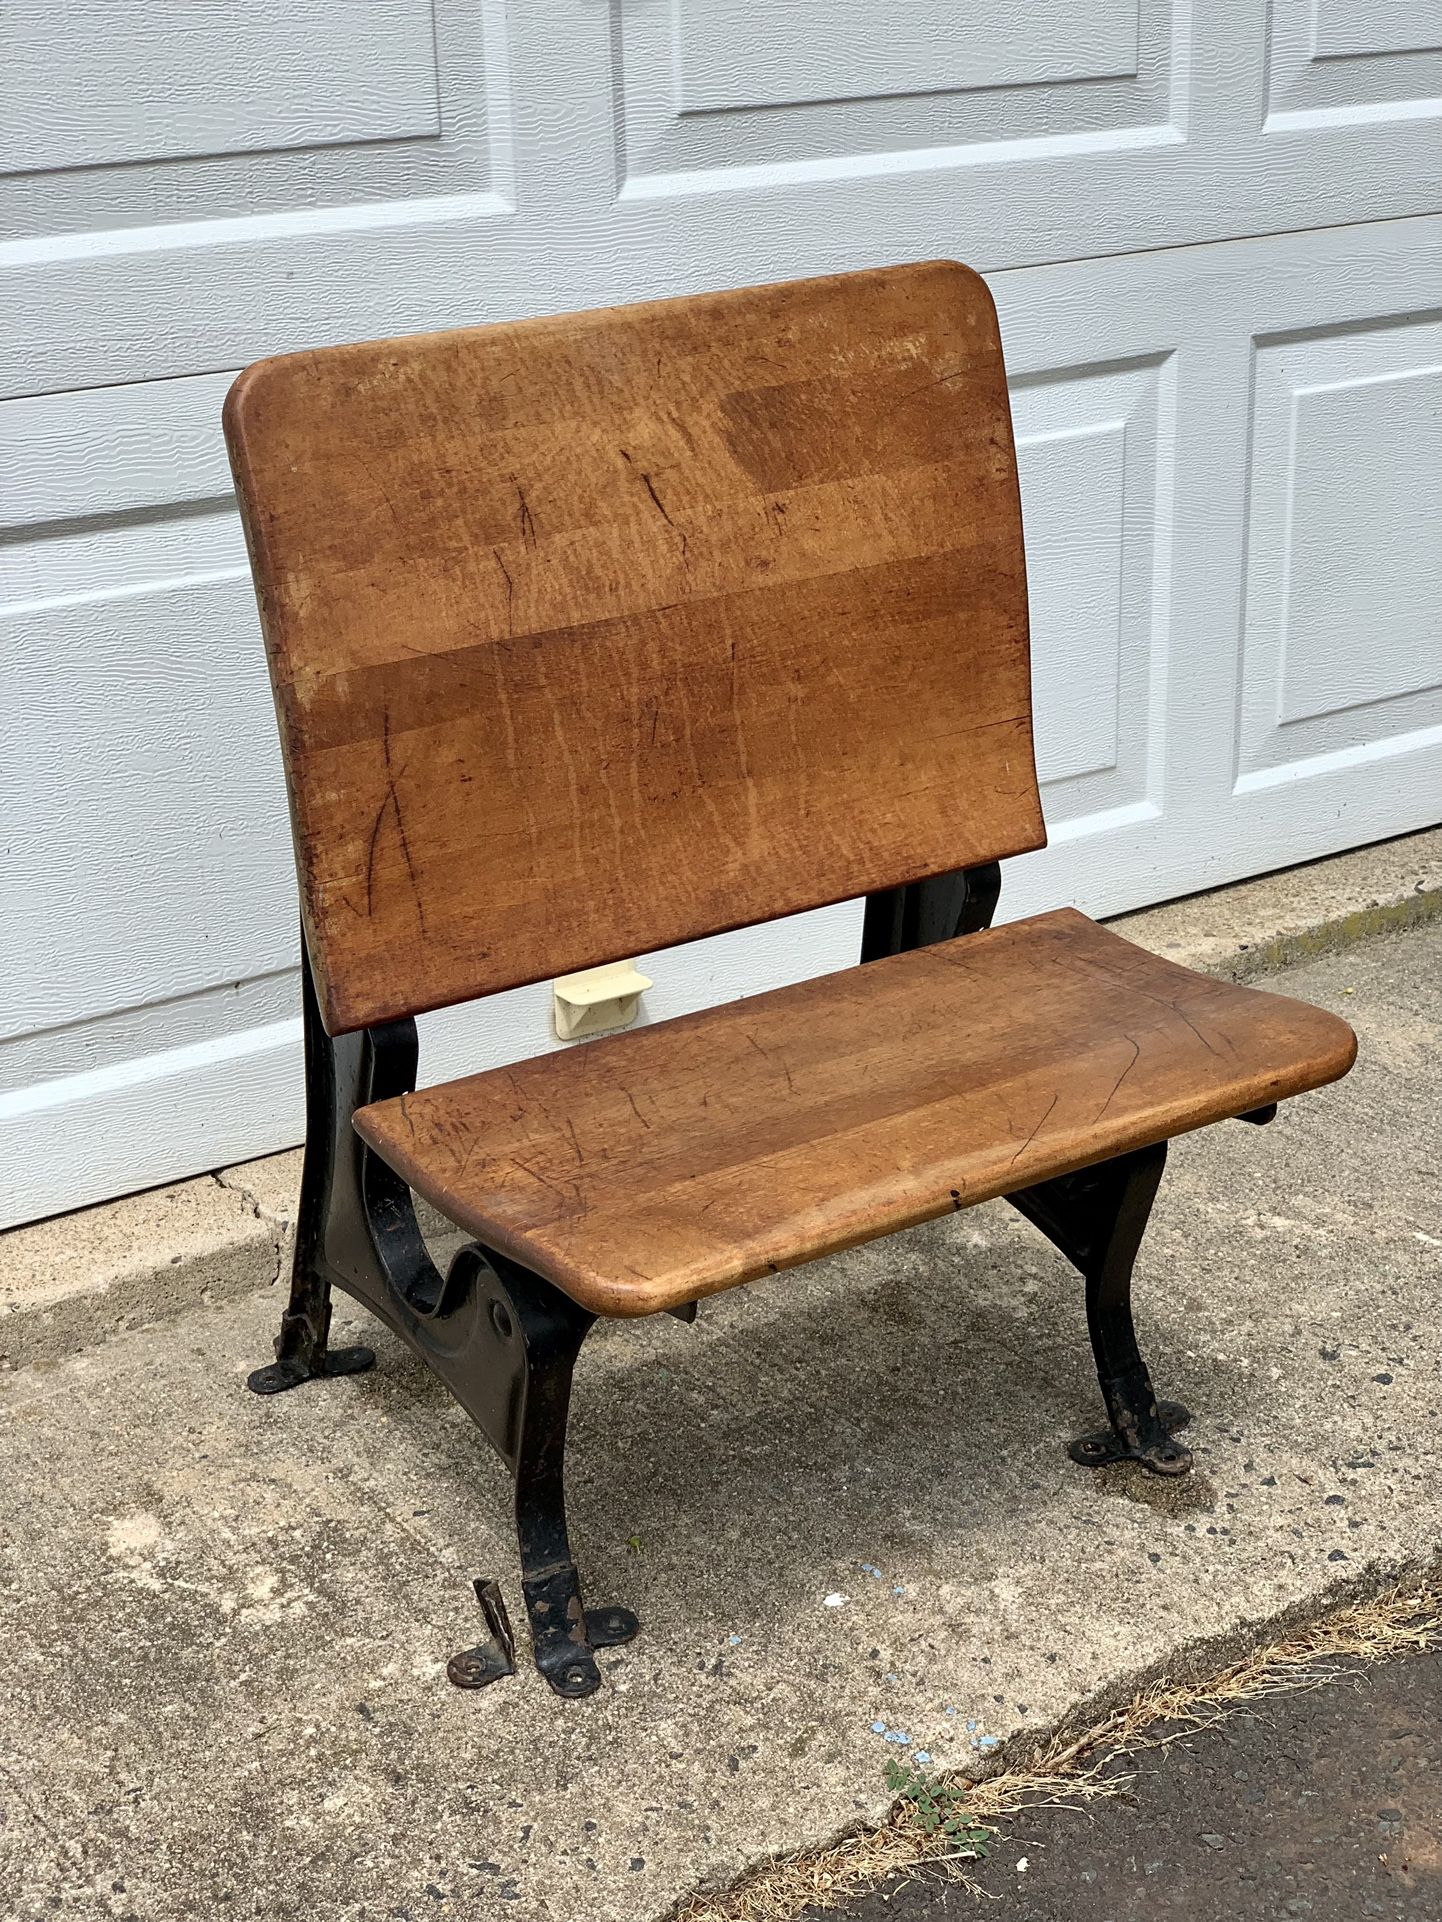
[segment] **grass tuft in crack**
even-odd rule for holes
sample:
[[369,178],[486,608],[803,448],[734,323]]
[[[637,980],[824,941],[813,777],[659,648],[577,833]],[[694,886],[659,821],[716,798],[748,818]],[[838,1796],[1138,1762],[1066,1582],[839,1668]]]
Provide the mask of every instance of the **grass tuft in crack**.
[[964,1782],[893,1760],[886,1763],[885,1774],[886,1785],[900,1800],[900,1813],[911,1821],[925,1837],[945,1836],[954,1842],[959,1853],[979,1858],[986,1855],[992,1830],[972,1819],[967,1811],[967,1787]]

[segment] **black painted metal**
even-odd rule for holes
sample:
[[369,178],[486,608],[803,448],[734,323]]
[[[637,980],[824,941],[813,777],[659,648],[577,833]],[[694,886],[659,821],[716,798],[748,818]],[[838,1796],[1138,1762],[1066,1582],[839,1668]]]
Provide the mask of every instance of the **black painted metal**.
[[595,1318],[554,1287],[513,1262],[472,1243],[458,1253],[450,1271],[459,1295],[484,1302],[482,1344],[491,1343],[488,1365],[473,1374],[483,1399],[465,1403],[512,1470],[523,1587],[537,1666],[555,1691],[568,1697],[590,1694],[600,1683],[592,1649],[629,1640],[637,1631],[637,1617],[620,1607],[586,1612],[568,1537],[564,1490],[564,1453],[574,1361]]
[[448,1678],[457,1686],[473,1690],[515,1673],[514,1638],[499,1582],[478,1577],[473,1585],[491,1633],[488,1639],[453,1656],[448,1663]]
[[1009,1195],[1007,1199],[1060,1249],[1085,1277],[1088,1328],[1111,1428],[1082,1438],[1071,1445],[1072,1458],[1086,1466],[1101,1466],[1129,1458],[1155,1474],[1173,1476],[1188,1472],[1193,1458],[1172,1433],[1190,1418],[1180,1404],[1158,1403],[1136,1340],[1130,1293],[1132,1271],[1165,1164],[1167,1144],[1162,1142]]
[[864,963],[989,928],[997,904],[1001,882],[1000,864],[995,862],[974,868],[959,870],[867,896],[860,959]]
[[490,1440],[513,1474],[523,1583],[538,1666],[558,1693],[582,1696],[600,1685],[592,1649],[628,1640],[637,1631],[636,1617],[622,1608],[585,1612],[568,1540],[564,1504],[564,1454],[572,1365],[594,1318],[554,1286],[475,1242],[461,1248],[443,1276],[426,1250],[408,1187],[356,1134],[351,1118],[358,1107],[413,1090],[418,1062],[417,1030],[410,1020],[332,1039],[324,1030],[307,959],[302,966],[307,1078],[307,1134],[291,1296],[274,1364],[249,1378],[257,1392],[272,1393],[314,1376],[351,1370],[336,1364],[353,1351],[326,1351],[331,1287],[338,1286],[364,1304],[421,1355]]
[[[343,1219],[362,1213],[360,1143],[348,1120],[355,1107],[374,1097],[363,1091],[374,1079],[375,1042],[370,1035],[352,1035],[335,1042],[325,1033],[302,935],[302,985],[307,1124],[290,1298],[275,1345],[276,1361],[252,1372],[247,1385],[258,1394],[279,1393],[312,1378],[357,1372],[374,1365],[374,1352],[365,1346],[330,1350],[331,1282],[337,1275],[328,1242]],[[406,1087],[414,1086],[415,1028],[409,1021],[412,1079],[404,1082],[404,1065],[394,1071]]]

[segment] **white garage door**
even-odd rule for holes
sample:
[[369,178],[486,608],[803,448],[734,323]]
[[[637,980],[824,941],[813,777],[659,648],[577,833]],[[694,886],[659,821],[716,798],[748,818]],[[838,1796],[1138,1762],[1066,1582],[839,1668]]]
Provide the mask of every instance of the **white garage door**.
[[[1429,0],[944,0],[256,0],[12,0],[0,13],[6,104],[0,428],[4,828],[0,1168],[6,1220],[26,1219],[297,1140],[300,1086],[291,859],[262,657],[217,421],[229,375],[252,358],[314,344],[940,255],[980,266],[997,294],[1014,381],[1034,595],[1038,729],[1052,848],[1013,865],[1003,905],[1012,913],[1066,900],[1110,912],[1413,828],[1442,814],[1442,16]],[[859,910],[852,905],[655,959],[651,1017],[845,964],[855,955]],[[548,994],[538,989],[423,1026],[431,1072],[533,1052],[547,1044]]]

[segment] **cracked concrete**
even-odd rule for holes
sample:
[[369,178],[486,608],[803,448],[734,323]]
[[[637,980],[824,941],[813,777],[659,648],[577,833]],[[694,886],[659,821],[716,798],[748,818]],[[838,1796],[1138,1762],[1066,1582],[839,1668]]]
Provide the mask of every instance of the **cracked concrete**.
[[[572,1452],[572,1524],[591,1599],[637,1607],[641,1638],[601,1657],[607,1685],[586,1703],[561,1703],[524,1663],[517,1677],[475,1695],[448,1688],[443,1662],[480,1630],[469,1577],[498,1575],[521,1627],[504,1476],[464,1417],[388,1334],[342,1304],[337,1338],[372,1341],[377,1369],[264,1402],[244,1394],[244,1372],[267,1354],[281,1291],[200,1303],[169,1323],[0,1380],[7,1471],[0,1489],[0,1630],[7,1653],[0,1871],[10,1922],[62,1915],[144,1922],[223,1914],[354,1922],[515,1916],[531,1922],[658,1922],[694,1886],[726,1881],[766,1852],[821,1841],[885,1809],[884,1760],[923,1748],[941,1765],[980,1767],[1017,1731],[1040,1728],[1205,1643],[1245,1640],[1257,1624],[1442,1554],[1442,1326],[1438,1322],[1442,927],[1377,938],[1280,977],[1275,985],[1343,1012],[1363,1038],[1352,1077],[1289,1106],[1269,1130],[1226,1125],[1176,1143],[1137,1279],[1138,1321],[1160,1387],[1192,1405],[1196,1473],[1177,1484],[1075,1468],[1064,1443],[1098,1420],[1078,1283],[1057,1254],[999,1203],[717,1298],[690,1329],[671,1320],[602,1327],[578,1370]],[[265,1178],[250,1168],[227,1204],[269,1234]]]
[[[292,1245],[298,1181],[292,1181],[289,1155],[271,1158],[286,1163],[283,1174],[277,1169],[280,1180],[267,1180],[266,1163],[259,1164],[260,1174],[249,1173],[247,1180],[238,1178],[248,1172],[243,1167],[214,1171],[211,1178],[227,1193],[238,1194],[248,1205],[254,1219],[267,1227],[273,1258],[270,1271],[263,1285],[274,1286],[286,1268]],[[272,1189],[272,1207],[262,1204],[261,1195],[268,1187]]]
[[0,1238],[0,1367],[52,1361],[94,1343],[203,1304],[251,1292],[278,1273],[288,1251],[289,1216],[268,1212],[254,1197],[217,1176],[183,1182],[10,1232]]

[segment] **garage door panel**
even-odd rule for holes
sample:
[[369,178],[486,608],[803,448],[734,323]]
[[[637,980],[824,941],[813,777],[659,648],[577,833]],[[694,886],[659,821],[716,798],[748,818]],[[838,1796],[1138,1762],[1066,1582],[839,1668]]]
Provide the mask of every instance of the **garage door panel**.
[[[1159,367],[1162,456],[1154,494],[1152,703],[1145,785],[1117,790],[1118,806],[1093,813],[1075,801],[1091,774],[1047,788],[1051,848],[1010,866],[1005,899],[1011,913],[1067,901],[1108,913],[1425,825],[1442,813],[1436,681],[1442,669],[1436,464],[1442,445],[1437,408],[1435,288],[1442,283],[1442,222],[1432,219],[1025,270],[994,279],[1023,443],[1048,425],[1038,406],[1076,404],[1064,371],[1056,404],[1048,396],[1058,360],[1079,370],[1111,349]],[[1110,511],[1104,477],[1059,476],[1050,503],[1044,477],[1024,492],[1036,631],[1037,718],[1043,768],[1092,757],[1101,703],[1076,691],[1089,663],[1110,683],[1116,652],[1097,633],[1063,673],[1068,587],[1082,609],[1100,605],[1083,566],[1057,562],[1068,537]],[[1279,598],[1288,543],[1296,547],[1300,606],[1283,649]],[[1295,466],[1290,444],[1293,395],[1311,389],[1304,405],[1317,407]],[[1348,627],[1360,594],[1372,609],[1360,647]],[[1023,451],[1024,470],[1047,453],[1044,439]],[[1358,562],[1344,557],[1371,530]]]
[[1347,0],[1273,0],[1269,46],[1266,125],[1269,130],[1345,123],[1362,119],[1384,121],[1442,113],[1442,13],[1433,0],[1384,0],[1363,10]]
[[799,0],[772,16],[762,14],[747,0],[678,0],[669,20],[677,109],[682,114],[737,107],[838,101],[1135,75],[1139,63],[1136,0],[1036,0],[1023,18],[1011,19],[977,0],[899,0],[882,15],[866,0]]
[[1119,366],[1052,371],[1012,383],[1027,540],[1038,766],[1050,828],[1146,801],[1163,720],[1157,702],[1168,645],[1166,559],[1171,540],[1170,453],[1174,383],[1167,356]]
[[1442,43],[1442,18],[1435,0],[1377,0],[1360,10],[1348,0],[1311,0],[1311,51],[1317,60],[1343,59],[1369,55],[1437,51]]
[[327,0],[290,0],[288,5],[249,8],[164,4],[164,0],[106,0],[106,4],[56,8],[46,0],[10,0],[0,18],[0,53],[7,75],[9,110],[0,140],[0,169],[26,171],[432,135],[439,131],[429,0],[371,0],[364,10],[338,8]]
[[[435,0],[441,134],[247,155],[33,174],[9,190],[30,199],[10,230],[34,237],[0,249],[0,379],[8,396],[212,372],[270,351],[940,254],[961,255],[986,272],[1429,211],[1436,203],[1436,126],[1402,114],[1375,124],[1264,129],[1268,100],[1266,18],[1249,0],[1227,0],[1198,27],[1180,0],[1091,0],[1081,9],[976,10],[987,60],[978,66],[933,0],[832,16],[852,24],[834,47],[806,9],[752,10],[748,37],[738,11],[572,0],[533,10]],[[807,26],[842,98],[773,98],[806,92]],[[1135,32],[1136,75],[1098,76],[1103,51]],[[924,70],[937,72],[934,91],[891,93]],[[1369,70],[1372,55],[1340,63]]]
[[[129,123],[79,48],[53,102],[28,87],[29,171],[0,181],[0,422],[0,614],[16,696],[0,713],[14,847],[3,914],[13,1035],[0,1046],[0,1216],[12,1221],[286,1144],[300,1132],[294,883],[270,700],[217,420],[232,370],[259,356],[327,343],[948,254],[986,270],[997,298],[1013,383],[1032,589],[1038,745],[1052,845],[1007,866],[1004,914],[1069,902],[1110,913],[1424,824],[1442,797],[1436,642],[1442,595],[1428,502],[1438,486],[1438,33],[1422,1],[1222,0],[1200,17],[1180,0],[1044,0],[1024,10],[936,0],[807,0],[760,11],[734,0],[380,1],[336,58],[334,97],[315,78],[336,0],[314,45],[285,50],[322,0],[299,0],[210,119],[186,73],[173,112]],[[648,1019],[845,966],[857,952],[860,909],[847,905],[648,958]],[[488,1066],[554,1046],[545,986],[423,1022],[423,1077]],[[208,6],[157,10],[220,38],[217,75],[255,25]],[[62,29],[104,42],[134,6],[69,8]],[[134,47],[136,98],[153,84]],[[36,34],[41,8],[9,15]]]
[[[6,886],[15,908],[6,918],[7,988],[3,1032],[60,1024],[270,972],[295,961],[292,917],[279,911],[293,885],[284,789],[262,653],[256,644],[254,603],[234,518],[226,526],[232,564],[224,572],[158,580],[130,579],[90,591],[11,606],[2,622],[9,700],[3,723],[8,852]],[[130,559],[142,575],[145,542],[134,540]]]
[[1442,334],[1442,314],[1383,326],[1267,338],[1257,342],[1250,454],[1247,577],[1237,771],[1240,783],[1343,754],[1353,766],[1397,739],[1442,722]]
[[302,1055],[298,976],[291,970],[263,980],[237,983],[85,1023],[82,1033],[63,1027],[0,1043],[0,1224],[35,1218],[260,1155],[297,1138]]
[[221,405],[234,373],[230,372],[0,402],[0,525],[12,532],[74,521],[113,520],[183,504],[232,501],[233,489],[219,422]]
[[998,143],[991,160],[1005,162],[1009,142],[1131,130],[1167,119],[1174,34],[1169,0],[1089,0],[1082,6],[1050,0],[1017,16],[971,0],[960,8],[937,0],[907,0],[881,11],[866,0],[808,0],[762,12],[738,0],[684,0],[672,10],[620,7],[620,62],[616,83],[626,179],[677,170],[830,163],[891,150]]
[[7,236],[43,236],[238,216],[251,220],[295,210],[507,190],[510,175],[504,12],[494,0],[480,7],[451,0],[376,0],[356,8],[319,0],[247,8],[124,0],[64,8],[27,0],[0,13],[0,58],[7,62],[7,132],[0,134],[0,226]]

